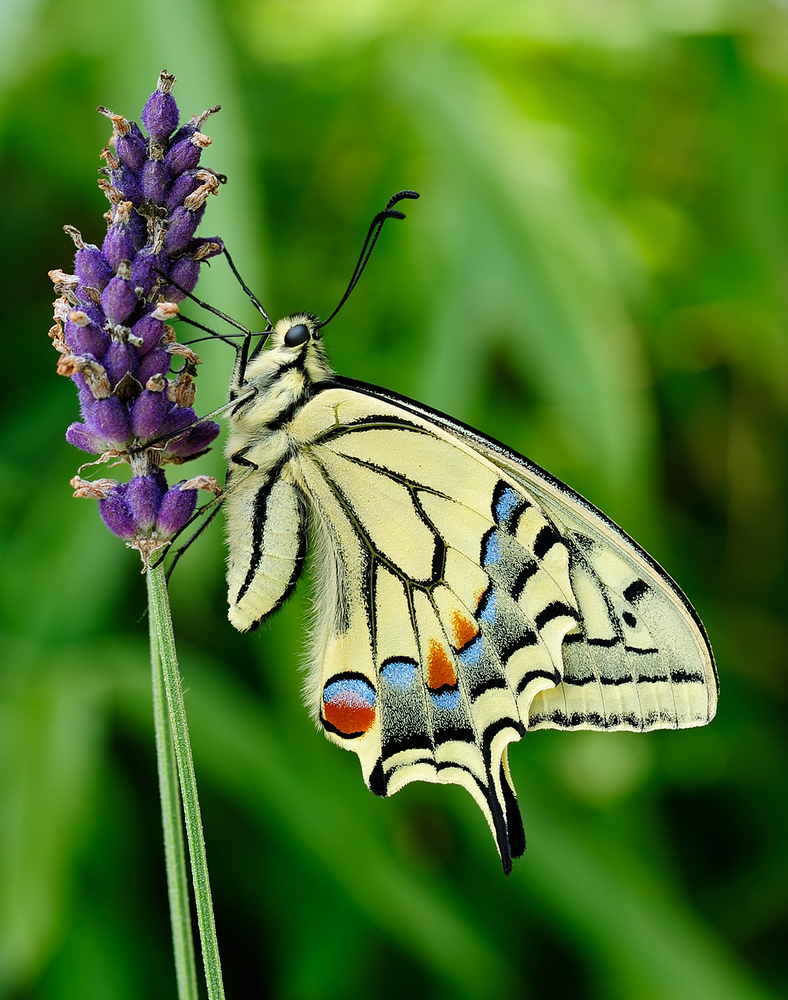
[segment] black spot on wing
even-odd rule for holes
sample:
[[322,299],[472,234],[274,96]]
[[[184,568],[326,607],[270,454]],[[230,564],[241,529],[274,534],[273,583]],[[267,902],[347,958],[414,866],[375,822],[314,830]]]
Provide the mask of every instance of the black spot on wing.
[[531,505],[516,489],[499,479],[493,491],[491,506],[491,512],[495,523],[511,534],[516,533],[518,522],[523,513]]
[[533,548],[534,555],[541,560],[554,545],[561,541],[561,537],[553,525],[548,524],[541,527],[535,538]]
[[501,660],[505,665],[515,652],[526,647],[536,645],[539,641],[537,633],[532,629],[523,623],[514,623],[520,627],[516,631],[512,630],[503,636],[499,647],[497,651]]
[[428,735],[424,733],[413,733],[397,738],[387,738],[383,745],[383,757],[387,758],[391,757],[400,752],[411,750],[424,750],[430,753],[434,752],[434,746]]
[[468,678],[468,694],[472,701],[476,700],[487,691],[495,689],[504,690],[508,687],[506,679],[502,676],[498,675],[489,675],[476,681],[472,676]]
[[627,602],[634,603],[646,593],[649,589],[648,584],[644,581],[639,579],[627,586],[623,592],[623,596]]
[[434,737],[436,745],[443,744],[449,742],[461,742],[471,744],[475,743],[475,735],[471,727],[450,725],[435,726]]
[[526,672],[518,683],[515,694],[520,695],[532,680],[541,677],[552,681],[554,685],[558,685],[561,681],[561,676],[557,670],[534,669]]
[[679,670],[675,670],[670,672],[670,680],[674,683],[692,683],[705,684],[705,679],[702,673]]
[[549,604],[538,613],[534,621],[537,629],[541,630],[548,622],[561,617],[568,617],[577,622],[578,616],[576,610],[563,602],[559,601],[554,601]]
[[515,578],[512,585],[511,595],[516,602],[520,598],[527,582],[539,571],[538,563],[534,560],[530,560],[520,569]]

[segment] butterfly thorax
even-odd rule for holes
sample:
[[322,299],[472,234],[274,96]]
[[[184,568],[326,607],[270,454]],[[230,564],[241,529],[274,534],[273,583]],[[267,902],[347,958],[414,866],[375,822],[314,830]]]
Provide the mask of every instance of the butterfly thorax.
[[293,438],[291,423],[312,394],[316,383],[324,381],[334,374],[328,363],[316,318],[310,314],[302,313],[279,320],[271,334],[266,348],[250,358],[243,371],[237,366],[230,388],[230,401],[238,400],[230,413],[230,433],[226,449],[231,474],[234,466],[256,467],[265,470],[278,465],[299,442]]

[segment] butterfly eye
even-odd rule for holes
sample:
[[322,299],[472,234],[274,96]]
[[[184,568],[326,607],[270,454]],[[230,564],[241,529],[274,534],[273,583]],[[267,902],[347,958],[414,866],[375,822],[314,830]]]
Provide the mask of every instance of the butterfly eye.
[[310,333],[306,325],[302,324],[297,324],[289,328],[284,337],[284,346],[293,347],[299,346],[307,342],[310,338]]

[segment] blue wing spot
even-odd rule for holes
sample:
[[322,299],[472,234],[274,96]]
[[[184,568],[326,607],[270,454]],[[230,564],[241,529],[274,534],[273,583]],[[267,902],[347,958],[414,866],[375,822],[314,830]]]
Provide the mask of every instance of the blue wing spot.
[[325,703],[335,702],[358,699],[370,706],[376,706],[376,692],[367,679],[360,676],[347,677],[347,676],[329,682],[324,688],[323,699]]
[[498,497],[494,500],[493,511],[493,515],[497,523],[506,525],[508,521],[517,508],[522,502],[522,498],[510,487],[506,486]]
[[496,592],[494,588],[490,587],[483,596],[477,610],[477,618],[481,621],[489,625],[495,624],[498,614],[498,600]]
[[491,564],[499,562],[502,555],[502,551],[500,539],[495,529],[491,529],[483,536],[481,548],[481,566],[485,567]]
[[458,689],[453,689],[437,693],[430,692],[430,696],[436,708],[447,711],[455,710],[459,706],[460,700],[460,694]]
[[465,666],[471,668],[476,668],[481,664],[484,656],[484,638],[480,635],[468,646],[459,653],[459,657]]
[[416,673],[416,664],[414,660],[406,658],[400,659],[390,659],[386,661],[380,670],[381,677],[391,685],[401,691],[407,690],[413,683]]

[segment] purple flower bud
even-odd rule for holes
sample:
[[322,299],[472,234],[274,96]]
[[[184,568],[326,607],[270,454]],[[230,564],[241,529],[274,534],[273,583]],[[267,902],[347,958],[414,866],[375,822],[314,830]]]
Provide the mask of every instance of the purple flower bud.
[[152,94],[143,110],[141,117],[144,125],[150,137],[160,143],[167,139],[178,126],[179,113],[175,100],[170,93],[158,90]]
[[121,161],[127,165],[134,173],[138,173],[142,167],[147,157],[147,144],[138,126],[132,121],[130,131],[123,135],[118,135],[116,141],[116,152]]
[[172,256],[183,251],[188,247],[203,216],[205,207],[203,203],[196,211],[191,211],[181,206],[177,207],[171,215],[167,232],[164,237],[163,248]]
[[80,372],[72,376],[72,381],[77,385],[78,391],[80,409],[83,415],[92,412],[91,408],[95,399],[92,393],[88,387],[85,378]]
[[172,175],[176,176],[185,170],[194,169],[199,165],[202,150],[201,146],[192,142],[190,138],[185,138],[172,145],[165,157],[165,162]]
[[100,307],[92,303],[82,307],[81,310],[88,316],[89,320],[97,325],[102,326],[105,321],[105,317]]
[[108,447],[123,448],[130,436],[130,428],[128,414],[125,406],[115,396],[104,399],[94,400],[90,406],[83,413],[90,429],[100,436]]
[[134,237],[130,227],[115,222],[109,229],[102,245],[102,252],[111,266],[115,269],[125,260],[129,261],[133,259],[135,251]]
[[161,255],[154,254],[147,249],[137,253],[132,261],[131,272],[131,283],[133,287],[142,289],[142,296],[147,298],[160,276],[158,270],[167,270]]
[[182,490],[179,483],[166,492],[161,502],[156,520],[156,526],[160,534],[167,539],[174,536],[186,523],[194,512],[197,499],[197,489]]
[[167,210],[170,214],[179,206],[183,205],[184,200],[199,187],[201,182],[191,173],[187,171],[182,173],[174,179],[165,203]]
[[93,245],[86,245],[77,251],[75,258],[75,272],[81,284],[98,289],[99,291],[103,290],[113,275],[113,270],[97,246]]
[[144,441],[157,437],[161,433],[161,429],[164,418],[170,404],[166,388],[159,391],[150,391],[146,388],[133,403],[131,415],[132,432],[139,440]]
[[160,343],[161,339],[164,334],[164,325],[163,321],[154,319],[149,313],[137,321],[132,328],[132,336],[139,339],[143,342],[136,347],[140,355],[145,355]]
[[[188,292],[192,291],[196,285],[199,277],[200,266],[198,262],[188,257],[181,257],[174,262],[170,270],[170,278]],[[167,285],[162,294],[169,300],[176,302],[182,301],[186,297],[185,292],[180,290],[173,285]]]
[[68,442],[79,449],[94,455],[101,455],[106,449],[106,444],[103,439],[88,428],[84,423],[78,422],[74,422],[68,427],[65,435]]
[[81,325],[69,319],[65,325],[65,336],[66,342],[73,353],[80,356],[91,355],[98,360],[102,360],[109,346],[109,337],[107,333],[93,322]]
[[[192,118],[190,121],[181,126],[175,134],[171,138],[170,144],[171,148],[176,144],[191,137],[199,128],[199,124],[196,118]],[[218,106],[212,110],[219,110]]]
[[128,225],[133,237],[134,241],[135,250],[140,250],[146,245],[148,238],[147,226],[143,218],[134,210],[132,210],[130,219]]
[[174,434],[184,429],[197,421],[197,417],[195,411],[189,407],[182,407],[172,404],[162,423],[161,434]]
[[183,459],[196,457],[207,449],[219,434],[221,428],[218,423],[211,421],[204,421],[195,425],[168,443],[165,451],[166,455]]
[[172,359],[172,355],[162,348],[154,348],[142,358],[136,377],[144,386],[150,378],[156,375],[165,375],[169,372]]
[[101,301],[104,311],[112,325],[122,324],[130,317],[137,304],[137,297],[131,282],[116,275],[107,285],[102,294]]
[[115,387],[126,374],[135,375],[139,365],[139,355],[133,346],[129,342],[113,340],[110,344],[103,361],[111,386]]
[[121,193],[125,199],[136,205],[140,204],[142,200],[142,188],[138,177],[126,164],[121,164],[119,168],[112,170],[110,176],[111,182]]
[[133,538],[137,527],[135,519],[125,499],[129,487],[125,484],[121,484],[110,492],[106,498],[99,501],[99,511],[107,527],[118,536],[128,541]]
[[154,525],[159,506],[166,487],[166,479],[159,469],[154,474],[134,477],[129,482],[125,497],[126,502],[136,525],[136,534],[147,534]]
[[158,205],[163,204],[170,184],[170,174],[163,160],[154,160],[150,159],[144,164],[141,174],[142,195],[145,199],[149,199]]

